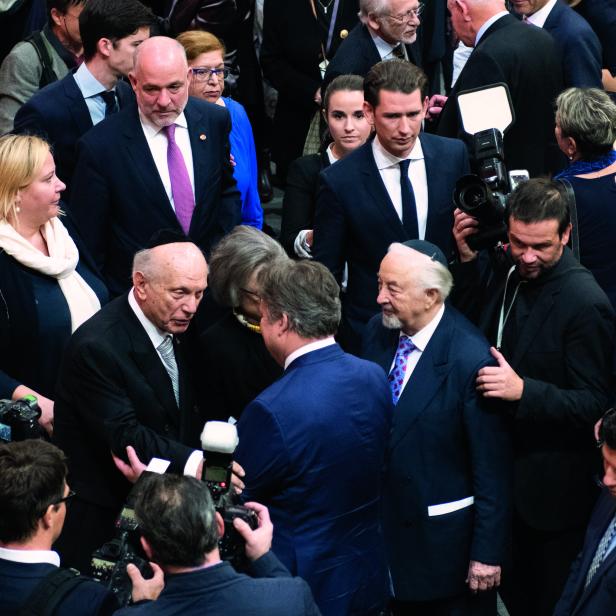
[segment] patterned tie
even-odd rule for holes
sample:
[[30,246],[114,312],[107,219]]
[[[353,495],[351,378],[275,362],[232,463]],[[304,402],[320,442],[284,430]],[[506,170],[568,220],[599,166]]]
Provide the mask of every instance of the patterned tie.
[[605,559],[609,547],[616,536],[616,513],[608,526],[598,546],[588,571],[585,583],[585,588],[589,585],[597,571]]
[[162,343],[160,343],[157,349],[161,357],[166,370],[168,373],[171,380],[175,399],[179,408],[179,381],[178,370],[174,350],[172,336],[168,335],[164,339]]
[[395,58],[399,59],[404,60],[406,59],[402,43],[400,43],[394,47],[391,52]]
[[175,140],[175,135],[176,125],[172,124],[163,128],[168,140],[167,157],[168,167],[176,216],[185,234],[189,233],[191,219],[195,206],[193,191],[190,179],[182,153]]
[[409,173],[410,159],[406,159],[399,162],[400,170],[400,177],[402,204],[402,220],[403,226],[410,239],[419,239],[418,228],[417,214],[415,198],[412,184],[409,178]]
[[407,335],[400,336],[393,367],[388,376],[388,379],[392,393],[392,398],[394,405],[396,405],[402,392],[402,388],[406,371],[408,357],[411,352],[416,348],[412,341]]
[[105,103],[105,119],[119,110],[119,108],[116,95],[115,90],[111,90],[107,91],[104,91],[99,94]]

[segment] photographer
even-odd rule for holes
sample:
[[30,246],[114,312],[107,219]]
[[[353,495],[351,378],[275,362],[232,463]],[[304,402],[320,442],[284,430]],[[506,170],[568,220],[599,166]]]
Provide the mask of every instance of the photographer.
[[258,580],[236,572],[228,562],[221,560],[217,542],[224,532],[224,524],[220,514],[216,512],[207,484],[191,477],[166,474],[148,476],[137,496],[134,509],[142,534],[142,545],[148,557],[159,563],[166,575],[166,586],[157,601],[119,611],[118,616],[178,614],[203,616],[223,614],[230,616],[249,613],[253,616],[316,616],[320,613],[305,582],[291,576],[270,550],[273,529],[267,508],[256,503],[246,504],[258,514],[258,528],[253,531],[243,520],[235,519],[234,526],[246,541],[246,555],[251,562],[251,571]]
[[[38,439],[0,445],[0,614],[20,614],[28,606],[28,614],[43,613],[43,607],[57,616],[105,615],[113,613],[118,606],[114,596],[103,586],[68,570],[59,569],[59,555],[50,548],[61,533],[69,500],[74,494],[66,483],[67,468],[64,454],[54,446]],[[135,582],[133,588],[133,600],[152,599],[158,595],[163,584],[162,570],[153,564],[155,575],[151,580],[133,578],[134,572],[128,573]],[[57,605],[53,612],[54,601]]]
[[504,571],[502,595],[512,616],[550,615],[564,585],[570,564],[581,547],[585,528],[597,493],[593,480],[595,457],[592,446],[592,427],[611,400],[611,369],[614,346],[614,313],[609,301],[590,273],[576,261],[567,245],[571,230],[568,200],[562,184],[540,178],[521,183],[507,199],[506,219],[509,245],[478,254],[467,245],[467,238],[476,232],[477,221],[456,209],[454,232],[461,263],[453,267],[456,289],[452,303],[477,322],[494,347],[491,351],[499,365],[480,369],[475,386],[484,397],[500,400],[512,423],[514,451],[513,571]]

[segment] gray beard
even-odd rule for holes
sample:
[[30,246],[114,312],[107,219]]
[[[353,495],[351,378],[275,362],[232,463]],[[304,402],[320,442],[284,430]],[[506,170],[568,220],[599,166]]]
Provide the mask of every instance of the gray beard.
[[382,313],[382,322],[384,327],[388,329],[402,329],[402,325],[400,321],[397,317],[393,316],[388,316]]

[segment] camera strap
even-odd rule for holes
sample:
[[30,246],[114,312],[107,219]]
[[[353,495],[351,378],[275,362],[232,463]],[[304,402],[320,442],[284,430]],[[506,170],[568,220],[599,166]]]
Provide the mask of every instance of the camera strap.
[[507,295],[507,291],[510,278],[517,266],[513,265],[509,270],[506,280],[499,316],[497,334],[496,347],[500,352],[504,328],[509,317],[519,291],[520,285],[524,282],[519,280],[508,308],[505,312],[505,304]]
[[572,226],[570,241],[570,245],[574,256],[579,263],[580,261],[579,230],[575,194],[571,184],[566,178],[561,178],[556,181],[563,185],[569,204],[570,214],[570,218]]
[[31,593],[28,599],[19,612],[19,616],[51,616],[59,604],[70,591],[80,584],[89,579],[81,575],[77,570],[68,568],[57,568],[52,571],[40,581]]

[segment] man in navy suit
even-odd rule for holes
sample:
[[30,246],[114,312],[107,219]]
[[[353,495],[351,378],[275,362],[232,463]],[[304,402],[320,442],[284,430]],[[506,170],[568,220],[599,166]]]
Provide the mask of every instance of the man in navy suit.
[[562,0],[512,0],[511,4],[515,13],[523,16],[526,21],[544,29],[552,35],[561,54],[565,87],[593,87],[602,89],[602,49],[598,37],[585,19]]
[[495,588],[499,585],[510,516],[510,469],[509,442],[502,417],[487,406],[475,390],[475,376],[482,367],[493,364],[488,342],[466,318],[444,303],[453,284],[442,250],[427,241],[413,240],[406,246],[394,243],[382,262],[378,274],[380,315],[373,317],[365,331],[363,357],[379,364],[388,374],[395,410],[389,445],[384,505],[384,530],[394,594],[393,614],[433,615],[496,614]]
[[79,22],[84,51],[84,61],[78,69],[39,91],[17,112],[14,123],[14,133],[36,134],[49,141],[53,148],[57,175],[67,186],[64,198],[68,200],[76,161],[76,145],[78,140],[95,125],[134,100],[131,89],[121,78],[127,76],[133,65],[133,58],[136,47],[149,37],[154,18],[150,10],[136,0],[91,0],[80,15]]
[[376,273],[390,243],[416,239],[425,239],[437,244],[448,257],[452,251],[453,193],[455,183],[459,177],[469,172],[468,154],[462,141],[420,133],[428,104],[426,93],[427,79],[422,71],[410,63],[398,59],[376,64],[367,75],[364,86],[365,112],[375,127],[376,137],[322,173],[314,226],[314,258],[327,266],[340,282],[346,262],[348,266],[348,284],[343,300],[343,319],[338,340],[348,352],[359,352],[364,324],[378,311]]
[[137,106],[131,105],[92,129],[78,142],[77,159],[69,210],[87,246],[91,251],[112,295],[119,295],[130,286],[130,267],[133,254],[145,245],[153,234],[162,229],[169,228],[183,232],[207,254],[216,242],[241,221],[241,204],[230,161],[228,137],[230,122],[228,111],[222,107],[196,99],[188,99],[189,71],[183,47],[171,38],[153,36],[137,48],[133,70],[129,75],[137,100]]
[[276,361],[285,368],[284,375],[247,406],[238,422],[239,444],[234,456],[245,470],[245,498],[265,503],[269,507],[275,528],[273,550],[289,570],[307,581],[324,616],[377,615],[384,609],[387,599],[387,575],[380,515],[382,471],[391,413],[391,400],[385,376],[378,366],[344,353],[333,339],[340,317],[339,289],[332,275],[320,264],[309,261],[287,261],[272,266],[263,274],[261,331],[266,346]]
[[187,616],[236,616],[247,614],[254,616],[321,616],[306,582],[298,578],[293,578],[271,551],[273,529],[267,508],[257,503],[247,504],[258,515],[258,526],[254,531],[242,520],[233,521],[234,527],[245,541],[245,551],[251,576],[237,573],[229,562],[221,560],[218,543],[225,530],[222,517],[215,509],[206,483],[191,477],[167,474],[150,476],[144,483],[135,503],[135,513],[142,536],[142,545],[149,559],[159,563],[165,573],[165,588],[157,600],[121,610],[116,616],[162,616],[176,614]]
[[611,616],[614,612],[614,591],[616,584],[616,409],[612,408],[606,412],[600,423],[598,444],[601,448],[604,470],[602,482],[604,490],[600,497],[588,526],[583,547],[573,565],[563,593],[554,611],[554,616]]

